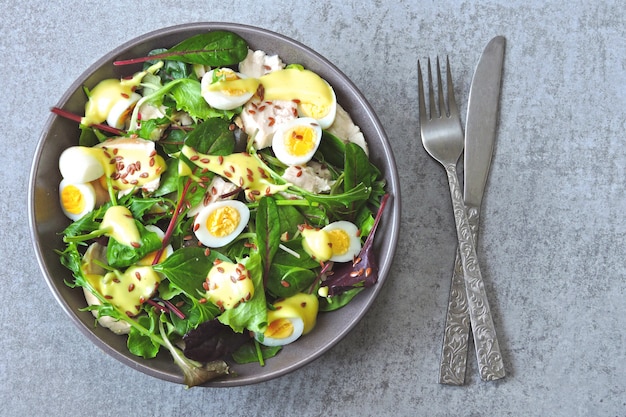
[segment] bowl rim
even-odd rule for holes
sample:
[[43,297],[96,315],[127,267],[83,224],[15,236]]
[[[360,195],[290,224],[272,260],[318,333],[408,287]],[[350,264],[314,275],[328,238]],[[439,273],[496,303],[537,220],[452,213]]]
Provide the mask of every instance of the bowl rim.
[[[378,283],[367,290],[368,295],[361,305],[359,312],[319,349],[309,356],[303,357],[289,365],[261,375],[216,379],[200,386],[209,387],[228,387],[241,386],[263,382],[285,375],[310,363],[317,359],[333,347],[348,334],[365,315],[380,292],[389,275],[398,242],[401,214],[399,175],[389,140],[375,111],[361,92],[347,76],[325,57],[309,47],[291,38],[273,31],[251,25],[227,22],[209,22],[179,24],[154,30],[135,37],[123,43],[96,60],[75,79],[66,90],[57,103],[61,104],[66,103],[74,92],[83,86],[85,82],[94,72],[134,46],[140,45],[155,39],[172,35],[185,31],[196,32],[218,30],[228,30],[248,36],[261,35],[289,45],[311,57],[322,65],[345,85],[341,87],[357,100],[374,127],[381,146],[388,171],[386,174],[387,192],[391,194],[386,210],[390,211],[385,216],[391,244],[386,248],[380,260],[379,279]],[[28,212],[29,228],[38,264],[48,286],[58,303],[78,328],[93,343],[106,353],[121,362],[143,373],[160,379],[182,384],[182,375],[174,374],[151,367],[149,360],[126,356],[100,338],[78,318],[77,312],[70,306],[54,283],[43,256],[43,248],[37,232],[37,222],[35,207],[37,175],[47,135],[58,116],[51,113],[46,120],[38,140],[28,181]]]

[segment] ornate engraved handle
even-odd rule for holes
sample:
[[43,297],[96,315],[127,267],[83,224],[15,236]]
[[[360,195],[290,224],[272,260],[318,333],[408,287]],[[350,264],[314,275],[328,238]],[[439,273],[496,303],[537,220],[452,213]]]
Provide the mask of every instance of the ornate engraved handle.
[[474,238],[466,212],[461,190],[458,180],[455,164],[447,164],[445,168],[448,178],[457,232],[461,262],[473,336],[481,379],[488,381],[503,378],[505,374],[502,358],[479,266],[474,243]]
[[[467,366],[467,354],[469,342],[470,320],[468,303],[460,254],[457,248],[449,295],[449,299],[446,317],[440,364],[439,383],[451,385],[464,385],[465,377]],[[477,239],[479,220],[479,208],[466,206],[467,215],[474,243]]]
[[467,365],[467,354],[469,342],[470,320],[463,271],[459,252],[457,247],[456,257],[450,287],[449,299],[443,339],[439,373],[439,384],[462,385],[465,383],[465,377]]

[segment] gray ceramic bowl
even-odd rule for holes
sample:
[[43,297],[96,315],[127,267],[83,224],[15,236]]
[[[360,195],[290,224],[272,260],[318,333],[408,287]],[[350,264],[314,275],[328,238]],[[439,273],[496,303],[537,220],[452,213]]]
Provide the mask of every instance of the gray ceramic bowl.
[[[368,140],[373,161],[382,171],[388,183],[388,190],[392,195],[378,231],[376,244],[380,269],[380,278],[377,285],[361,293],[347,306],[335,312],[321,314],[314,332],[303,339],[287,346],[278,356],[267,361],[263,368],[257,364],[233,365],[235,375],[205,384],[214,387],[237,386],[261,382],[284,375],[313,361],[341,340],[360,320],[374,301],[388,275],[397,243],[400,219],[400,203],[398,175],[391,148],[382,126],[368,102],[351,81],[332,64],[314,51],[291,39],[269,31],[245,25],[222,23],[195,23],[166,28],[149,33],[127,42],[98,60],[75,81],[57,103],[57,107],[83,115],[85,102],[83,86],[91,87],[104,78],[124,76],[139,68],[117,68],[112,65],[114,60],[143,56],[150,50],[160,47],[169,47],[195,34],[217,29],[234,31],[247,40],[251,48],[279,55],[286,63],[300,63],[321,75],[334,87],[339,103],[347,109]],[[62,307],[77,326],[93,343],[118,360],[142,372],[167,381],[183,384],[181,373],[166,351],[154,359],[146,360],[131,355],[125,347],[125,338],[113,334],[107,329],[94,326],[94,318],[90,313],[78,311],[86,305],[82,290],[68,288],[63,280],[71,280],[71,273],[61,265],[54,250],[64,248],[58,233],[69,224],[61,210],[58,201],[58,185],[61,179],[58,167],[58,158],[64,149],[78,143],[78,128],[75,122],[51,115],[46,123],[34,157],[29,184],[29,214],[31,233],[38,261],[47,284]]]

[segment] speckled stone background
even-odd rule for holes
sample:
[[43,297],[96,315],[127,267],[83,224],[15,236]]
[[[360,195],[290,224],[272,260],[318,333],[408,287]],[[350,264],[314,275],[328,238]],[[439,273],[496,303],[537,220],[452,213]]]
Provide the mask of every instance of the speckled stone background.
[[[626,136],[626,6],[620,1],[453,0],[269,2],[95,1],[2,1],[0,17],[0,103],[3,167],[0,171],[1,240],[0,361],[0,402],[3,416],[109,416],[113,415],[172,416],[246,415],[251,416],[626,416],[626,221]],[[228,21],[255,25],[288,35],[325,55],[355,82],[378,113],[392,143],[400,173],[402,188],[402,231],[391,276],[373,307],[352,333],[319,360],[287,376],[258,385],[229,389],[187,389],[146,376],[105,355],[77,330],[52,297],[36,264],[29,233],[26,205],[28,174],[36,144],[49,111],[72,81],[94,61],[123,42],[154,29],[194,21]],[[483,46],[495,35],[505,35],[507,42],[498,136],[484,207],[479,244],[480,259],[508,374],[505,380],[489,383],[480,381],[472,354],[466,387],[443,386],[436,383],[449,280],[455,248],[454,226],[444,172],[424,151],[418,139],[416,76],[416,59],[448,53],[453,67],[457,97],[465,111],[471,77]]]

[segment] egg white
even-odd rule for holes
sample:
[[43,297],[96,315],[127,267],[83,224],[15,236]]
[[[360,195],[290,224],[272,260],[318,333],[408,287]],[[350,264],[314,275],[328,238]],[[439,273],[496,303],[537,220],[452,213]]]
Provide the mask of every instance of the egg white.
[[[234,94],[223,91],[217,91],[209,90],[207,87],[213,83],[213,74],[218,69],[207,72],[202,78],[201,83],[201,93],[203,97],[211,107],[221,110],[231,110],[243,105],[252,98],[255,92],[243,92],[240,94]],[[228,72],[230,76],[235,76],[241,79],[248,78],[244,75],[233,71],[227,68],[223,68],[218,70],[224,72]]]
[[[247,206],[239,200],[224,200],[211,203],[199,211],[194,221],[194,232],[198,240],[204,245],[211,248],[216,248],[224,246],[231,242],[241,233],[248,223],[250,216],[250,212]],[[217,236],[208,230],[206,223],[210,215],[215,211],[225,207],[231,207],[239,213],[239,221],[232,232],[224,236]]]
[[[305,164],[312,159],[319,146],[322,136],[322,130],[316,119],[305,117],[300,117],[287,122],[281,126],[274,134],[272,141],[272,149],[279,160],[286,165],[298,165]],[[292,131],[299,128],[311,129],[313,136],[313,147],[306,153],[298,155],[294,154],[288,149],[287,142],[290,138]]]
[[63,151],[59,158],[59,169],[63,178],[69,181],[77,183],[86,183],[97,179],[104,175],[104,167],[98,158],[86,148],[81,146],[73,146]]
[[[93,186],[88,183],[75,183],[64,178],[60,183],[59,188],[59,199],[62,210],[65,215],[72,220],[75,221],[92,211],[95,207],[96,203],[96,192]],[[72,212],[64,203],[62,196],[65,189],[71,186],[75,187],[83,201],[83,209],[79,212]]]
[[353,260],[358,255],[361,250],[361,242],[357,226],[350,222],[341,220],[331,223],[323,228],[322,230],[327,233],[335,230],[341,230],[345,232],[349,239],[349,244],[346,252],[341,254],[335,252],[333,248],[333,254],[329,260],[335,262],[348,262]]
[[285,319],[290,321],[292,326],[293,331],[290,335],[284,338],[276,338],[265,336],[261,337],[261,335],[254,335],[258,342],[268,347],[283,346],[289,344],[295,341],[303,334],[304,328],[304,321],[299,317],[290,317],[288,318],[284,317],[279,319]]
[[127,97],[123,97],[116,101],[110,109],[106,120],[108,125],[118,129],[124,128],[126,121],[129,117],[130,113],[136,104],[141,98],[141,96],[137,93],[133,93]]

